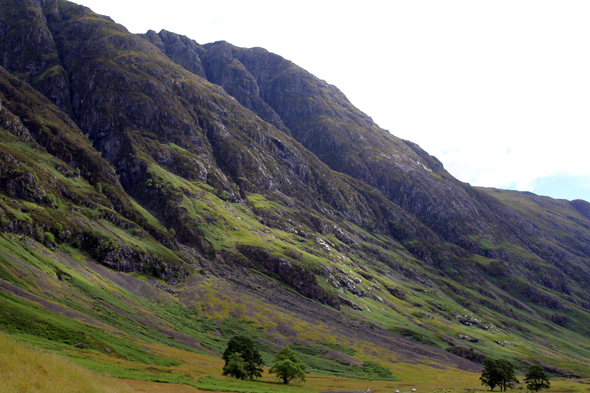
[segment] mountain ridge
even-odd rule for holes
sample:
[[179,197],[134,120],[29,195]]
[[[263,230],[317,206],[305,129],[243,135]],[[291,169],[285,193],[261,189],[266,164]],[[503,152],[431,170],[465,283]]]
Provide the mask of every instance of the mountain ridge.
[[[342,150],[351,150],[355,148],[342,148],[346,146],[359,144],[357,140],[351,140],[351,144],[343,144],[337,141],[343,134],[332,135],[329,131],[329,142],[309,143],[308,137],[294,133],[295,137],[331,167],[378,188],[390,200],[428,224],[436,232],[447,240],[475,253],[479,253],[479,245],[473,242],[466,233],[490,236],[491,222],[502,222],[503,233],[495,233],[496,238],[491,240],[496,243],[504,241],[523,243],[523,237],[540,236],[532,227],[513,212],[479,194],[474,189],[455,180],[445,171],[441,163],[412,142],[402,141],[394,141],[395,145],[399,146],[404,144],[417,154],[418,158],[429,164],[428,168],[414,158],[411,164],[421,166],[424,170],[442,174],[454,184],[459,186],[459,194],[455,191],[443,200],[459,199],[459,203],[452,202],[453,207],[449,209],[449,202],[439,203],[441,196],[433,200],[432,189],[437,190],[441,188],[431,181],[426,180],[423,174],[419,174],[418,184],[403,179],[400,181],[398,175],[389,176],[385,175],[380,183],[386,183],[388,188],[397,183],[395,194],[372,179],[366,170],[358,174],[358,168],[367,164],[349,165],[349,153],[342,155]],[[292,95],[297,95],[302,86],[317,84],[325,91],[331,89],[337,98],[330,97],[331,102],[338,102],[340,107],[348,108],[352,106],[338,90],[322,81],[304,82],[313,77],[304,71],[299,80],[299,73],[289,72],[291,68],[296,66],[278,56],[259,48],[249,50],[236,48],[225,42],[219,42],[205,45],[199,49],[198,44],[185,37],[181,38],[169,32],[160,32],[167,37],[175,37],[174,43],[182,42],[191,44],[191,54],[209,59],[206,50],[214,50],[213,59],[221,58],[226,60],[217,60],[215,69],[224,68],[240,73],[242,79],[255,81],[261,86],[257,89],[250,87],[245,93],[238,85],[232,84],[231,78],[220,76],[221,71],[209,76],[213,81],[222,86],[239,101],[248,107],[250,100],[242,97],[260,96],[266,101],[272,102],[280,101],[273,106],[282,114],[286,114],[286,123],[295,128],[300,127],[296,122],[289,120],[289,109],[280,105],[292,105],[292,99],[276,100],[273,96],[281,93],[272,93],[268,85],[281,78],[282,73],[287,73],[285,86],[277,90]],[[387,139],[395,138],[385,131],[380,129],[367,117],[361,122],[357,121],[354,127],[369,128],[376,131]],[[339,154],[341,158],[324,158],[322,143],[331,143],[332,155]],[[315,127],[311,126],[305,135],[326,135],[321,126]],[[438,206],[434,208],[434,214],[422,213],[424,208],[419,205]],[[306,118],[309,114],[305,108],[299,110],[297,118]],[[466,217],[475,221],[467,231],[465,221]],[[486,251],[487,255],[497,259],[499,253]],[[405,166],[396,161],[394,165],[397,171]],[[518,230],[505,230],[513,227],[512,222],[518,222]],[[460,220],[461,225],[452,225],[455,220]],[[314,105],[294,104],[310,108]],[[529,233],[521,234],[523,226]],[[429,188],[431,196],[425,192],[425,187]],[[374,164],[372,169],[381,172],[378,164],[376,170]],[[249,64],[254,73],[250,74],[248,69]],[[396,147],[389,144],[390,152]],[[415,173],[417,169],[404,169]],[[259,60],[261,56],[271,60]],[[204,60],[205,64],[215,60]],[[153,33],[147,38],[157,36]],[[321,108],[315,112],[323,113]],[[382,146],[385,142],[376,143]],[[412,196],[407,199],[406,193]],[[367,161],[361,156],[361,161]],[[256,60],[249,60],[253,56]],[[343,114],[337,116],[343,118]],[[482,218],[474,220],[478,216]],[[344,162],[348,164],[338,164]]]

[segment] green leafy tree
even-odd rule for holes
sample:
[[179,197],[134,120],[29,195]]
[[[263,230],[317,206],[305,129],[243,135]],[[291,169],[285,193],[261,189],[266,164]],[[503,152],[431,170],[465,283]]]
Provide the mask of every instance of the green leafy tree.
[[227,362],[223,369],[222,375],[230,375],[238,379],[245,379],[248,375],[246,368],[246,364],[243,359],[241,353],[232,353],[229,357]]
[[300,379],[305,382],[305,374],[306,366],[302,363],[300,359],[296,357],[296,353],[287,345],[277,353],[275,360],[275,363],[269,371],[270,374],[277,374],[276,377],[283,380],[284,384],[289,384],[291,380]]
[[483,385],[490,386],[492,392],[496,386],[499,386],[501,391],[506,391],[507,388],[511,388],[519,381],[515,378],[513,365],[508,361],[504,359],[499,359],[485,358],[483,362],[484,367],[480,379]]
[[263,360],[253,340],[244,336],[234,336],[229,341],[227,347],[222,356],[222,358],[225,362],[224,371],[227,366],[231,355],[237,353],[241,354],[244,364],[244,368],[247,374],[250,379],[261,377],[264,364]]
[[532,365],[528,370],[525,377],[524,382],[527,383],[527,389],[537,392],[538,390],[550,388],[550,383],[548,377],[543,368],[539,365]]
[[494,388],[500,384],[500,375],[498,367],[495,359],[490,358],[486,357],[483,361],[483,368],[482,373],[480,377],[480,380],[484,386],[489,386],[493,392]]
[[505,393],[507,388],[513,388],[515,383],[520,382],[516,378],[514,372],[514,368],[511,362],[504,359],[500,359],[496,361],[501,373],[501,378],[500,387]]

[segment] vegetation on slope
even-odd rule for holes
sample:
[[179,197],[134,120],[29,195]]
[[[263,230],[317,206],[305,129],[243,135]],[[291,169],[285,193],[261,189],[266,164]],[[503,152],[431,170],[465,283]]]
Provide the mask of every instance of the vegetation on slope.
[[104,377],[88,370],[63,357],[53,353],[27,347],[2,333],[0,337],[0,374],[2,381],[0,392],[22,392],[65,393],[82,391],[91,393],[98,392],[103,393],[134,392],[132,388],[118,381]]

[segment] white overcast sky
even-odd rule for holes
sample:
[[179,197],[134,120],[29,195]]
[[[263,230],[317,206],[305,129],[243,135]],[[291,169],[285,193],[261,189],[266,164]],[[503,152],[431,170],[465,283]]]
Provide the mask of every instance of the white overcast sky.
[[343,91],[353,104],[373,118],[377,124],[397,136],[417,143],[442,161],[448,171],[460,180],[479,186],[524,190],[557,198],[590,200],[590,1],[448,0],[361,1],[303,0],[296,1],[228,0],[75,0],[99,13],[108,15],[134,33],[164,29],[188,36],[201,44],[224,40],[241,47],[262,47],[288,59]]

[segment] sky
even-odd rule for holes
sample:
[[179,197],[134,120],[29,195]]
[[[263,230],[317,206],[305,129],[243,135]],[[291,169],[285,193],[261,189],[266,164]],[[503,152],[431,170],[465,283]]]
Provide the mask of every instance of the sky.
[[365,1],[301,0],[296,2],[257,0],[73,0],[101,14],[108,15],[134,33],[165,29],[191,38],[201,44],[223,40],[240,47],[261,47],[280,55],[340,89],[355,106],[373,118],[376,123],[396,136],[414,142],[439,159],[453,176],[472,185],[526,191],[561,199],[590,199],[590,1],[502,0],[411,0]]

